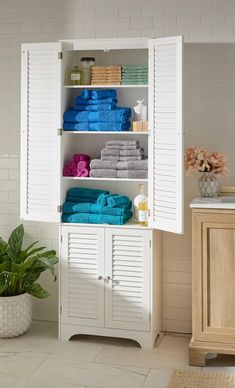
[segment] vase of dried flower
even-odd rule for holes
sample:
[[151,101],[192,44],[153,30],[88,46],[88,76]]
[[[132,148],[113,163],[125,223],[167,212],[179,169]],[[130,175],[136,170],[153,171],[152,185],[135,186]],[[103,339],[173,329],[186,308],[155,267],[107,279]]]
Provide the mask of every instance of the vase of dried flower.
[[205,197],[213,197],[218,195],[218,192],[219,188],[217,176],[211,172],[202,172],[199,177],[198,180],[198,188],[200,196]]

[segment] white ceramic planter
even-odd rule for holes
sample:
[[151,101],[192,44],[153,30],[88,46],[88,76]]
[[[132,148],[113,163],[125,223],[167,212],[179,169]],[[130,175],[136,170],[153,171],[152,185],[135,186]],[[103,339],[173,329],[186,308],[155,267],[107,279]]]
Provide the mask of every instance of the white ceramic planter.
[[18,336],[22,334],[27,331],[30,325],[32,317],[32,311],[31,296],[26,293],[24,294],[15,296],[7,297],[0,297],[0,338],[8,338]]

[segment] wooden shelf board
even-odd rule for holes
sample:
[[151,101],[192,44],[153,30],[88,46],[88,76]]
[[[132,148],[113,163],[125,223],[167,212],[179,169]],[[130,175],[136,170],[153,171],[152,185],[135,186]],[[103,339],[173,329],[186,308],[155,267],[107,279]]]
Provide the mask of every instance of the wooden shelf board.
[[121,178],[102,178],[84,177],[76,177],[70,176],[72,177],[64,177],[64,176],[61,178],[68,180],[78,180],[85,181],[114,181],[118,182],[122,181],[129,182],[146,182],[149,180],[147,179],[139,179]]
[[148,88],[148,84],[143,84],[141,85],[64,85],[64,88],[73,89],[77,89],[75,88],[82,89],[90,89],[109,88]]
[[85,135],[89,134],[90,135],[149,135],[150,132],[143,132],[125,131],[63,131],[63,133],[72,134],[83,135],[81,134]]

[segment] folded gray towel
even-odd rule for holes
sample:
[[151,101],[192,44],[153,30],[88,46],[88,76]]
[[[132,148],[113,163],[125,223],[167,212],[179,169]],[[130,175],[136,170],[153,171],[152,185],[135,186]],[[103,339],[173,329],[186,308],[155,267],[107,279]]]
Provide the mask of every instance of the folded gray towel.
[[91,169],[90,171],[90,175],[91,177],[104,178],[116,178],[117,176],[117,170],[115,169]]
[[117,161],[109,160],[111,161],[106,161],[99,159],[92,159],[90,163],[90,168],[93,169],[117,169]]
[[101,150],[101,155],[104,156],[119,156],[119,152],[121,151],[117,150],[116,150],[105,149]]
[[106,146],[113,146],[115,145],[122,146],[139,145],[139,141],[137,140],[108,140],[110,141],[106,141]]
[[139,148],[139,146],[138,145],[122,146],[117,145],[109,146],[106,145],[106,149],[117,150],[134,150]]
[[101,161],[112,161],[116,162],[120,161],[120,157],[119,156],[107,155],[101,155]]
[[123,162],[134,161],[138,161],[143,159],[144,157],[144,155],[140,155],[138,156],[120,156],[118,161]]
[[102,161],[109,161],[120,162],[137,161],[142,160],[144,157],[144,155],[136,156],[122,156],[106,155],[102,155],[101,158]]
[[148,160],[146,159],[147,160],[136,161],[118,162],[117,165],[117,169],[120,170],[148,170]]
[[134,150],[120,150],[119,153],[120,156],[138,156],[143,154],[144,153],[144,149],[142,148]]
[[124,178],[141,179],[147,179],[148,177],[148,172],[145,170],[117,170],[117,177],[120,178]]

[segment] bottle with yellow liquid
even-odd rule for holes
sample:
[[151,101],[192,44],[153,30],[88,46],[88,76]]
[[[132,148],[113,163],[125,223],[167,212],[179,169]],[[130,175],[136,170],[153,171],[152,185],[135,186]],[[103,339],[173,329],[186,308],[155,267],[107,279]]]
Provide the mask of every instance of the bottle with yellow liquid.
[[144,186],[145,185],[141,184],[139,186],[139,194],[135,197],[134,202],[134,217],[135,221],[141,225],[146,226],[148,225],[148,199],[146,195],[144,193]]

